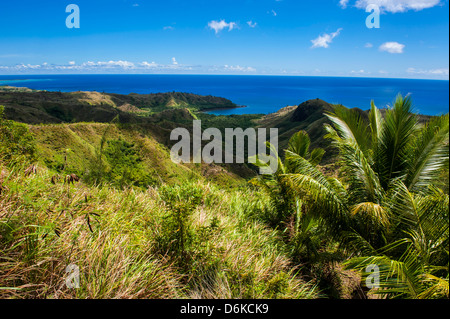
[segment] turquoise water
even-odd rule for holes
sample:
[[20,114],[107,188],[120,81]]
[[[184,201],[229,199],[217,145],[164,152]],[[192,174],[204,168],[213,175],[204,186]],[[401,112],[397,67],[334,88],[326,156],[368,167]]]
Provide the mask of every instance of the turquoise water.
[[18,76],[0,76],[0,85],[24,86],[33,89],[68,92],[73,91],[93,91],[124,94],[135,93],[143,94],[176,91],[224,97],[239,105],[243,105],[247,107],[230,110],[217,110],[210,112],[216,114],[239,114],[272,113],[288,105],[297,105],[307,100],[319,98],[330,103],[339,103],[349,107],[358,107],[365,110],[370,108],[370,103],[373,99],[378,107],[383,107],[391,105],[397,94],[411,95],[415,107],[415,111],[422,114],[433,115],[448,113],[449,109],[449,81],[400,79],[359,78],[317,77],[250,76],[194,75],[27,75]]

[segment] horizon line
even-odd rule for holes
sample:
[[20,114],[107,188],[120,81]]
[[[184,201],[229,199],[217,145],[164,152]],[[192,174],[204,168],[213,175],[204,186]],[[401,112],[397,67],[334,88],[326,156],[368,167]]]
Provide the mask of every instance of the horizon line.
[[229,73],[222,74],[200,73],[133,73],[70,73],[38,74],[34,73],[16,74],[1,74],[0,72],[0,76],[56,76],[85,75],[89,76],[93,75],[106,76],[110,75],[114,76],[123,75],[146,75],[179,76],[245,76],[249,77],[254,76],[294,77],[311,77],[334,78],[349,78],[356,79],[360,78],[373,79],[387,79],[418,80],[441,81],[450,81],[450,79],[417,78],[401,77],[388,77],[366,76],[356,76],[334,75],[309,75],[287,74],[227,74]]

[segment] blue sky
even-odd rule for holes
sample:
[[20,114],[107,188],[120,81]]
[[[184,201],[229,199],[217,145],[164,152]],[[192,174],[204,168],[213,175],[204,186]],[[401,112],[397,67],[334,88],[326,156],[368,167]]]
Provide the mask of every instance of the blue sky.
[[[255,74],[386,77],[449,79],[449,13],[448,0],[320,0],[310,1],[288,0],[167,0],[163,1],[125,0],[12,1],[6,0],[0,2],[0,74],[112,73],[213,74]],[[368,3],[377,4],[381,10],[380,28],[366,28],[366,7]],[[66,28],[66,6],[70,4],[77,4],[80,10],[80,28]]]

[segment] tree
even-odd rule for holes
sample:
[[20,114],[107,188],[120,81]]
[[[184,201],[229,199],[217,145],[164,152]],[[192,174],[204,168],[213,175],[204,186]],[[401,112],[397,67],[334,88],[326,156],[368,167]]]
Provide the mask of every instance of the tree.
[[383,281],[379,292],[392,297],[439,297],[448,293],[448,195],[437,187],[443,169],[448,168],[449,150],[448,146],[449,122],[448,114],[434,118],[424,125],[419,124],[418,116],[412,113],[411,98],[398,96],[393,107],[386,110],[384,115],[372,104],[368,120],[364,119],[359,112],[340,106],[334,106],[334,112],[326,114],[333,125],[326,125],[327,135],[339,152],[342,181],[328,177],[303,157],[290,155],[294,173],[287,173],[282,176],[307,207],[308,213],[321,218],[327,230],[327,234],[337,238],[356,255],[346,265],[361,270],[372,263],[380,265]]
[[[291,136],[285,155],[284,161],[278,155],[278,151],[267,141],[267,147],[271,148],[270,154],[276,154],[276,158],[269,161],[278,160],[278,171],[271,175],[263,175],[258,178],[253,180],[253,184],[263,187],[270,197],[272,205],[276,213],[270,222],[275,227],[283,227],[285,232],[290,225],[291,231],[289,239],[292,245],[295,254],[304,249],[307,256],[317,255],[318,244],[315,239],[315,233],[318,227],[318,220],[305,212],[306,207],[298,194],[292,191],[293,188],[290,181],[283,178],[287,174],[292,174],[297,173],[300,166],[297,162],[303,162],[313,169],[316,169],[322,158],[325,153],[324,149],[318,148],[310,151],[310,147],[311,141],[306,131],[300,131]],[[257,160],[256,166],[266,166],[268,165]]]

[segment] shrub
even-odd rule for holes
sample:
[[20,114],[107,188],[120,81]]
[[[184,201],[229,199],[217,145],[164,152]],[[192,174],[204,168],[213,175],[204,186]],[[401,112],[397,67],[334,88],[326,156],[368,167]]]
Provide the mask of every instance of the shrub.
[[31,160],[35,159],[36,149],[36,143],[33,134],[29,130],[27,125],[4,119],[4,107],[0,105],[0,156],[7,161],[16,160],[23,158]]
[[107,173],[109,180],[115,185],[121,187],[128,185],[132,185],[140,187],[146,187],[151,185],[155,185],[155,181],[145,169],[142,163],[142,160],[134,144],[120,139],[118,140],[111,140],[107,142],[107,146],[104,152],[105,157],[110,167]]
[[162,233],[161,237],[158,241],[161,245],[162,249],[176,254],[181,257],[186,258],[186,253],[193,240],[193,231],[191,225],[190,218],[195,209],[203,202],[203,190],[196,185],[192,184],[174,185],[173,186],[165,185],[158,190],[161,198],[169,209],[165,219],[166,219],[164,224],[165,228]]

